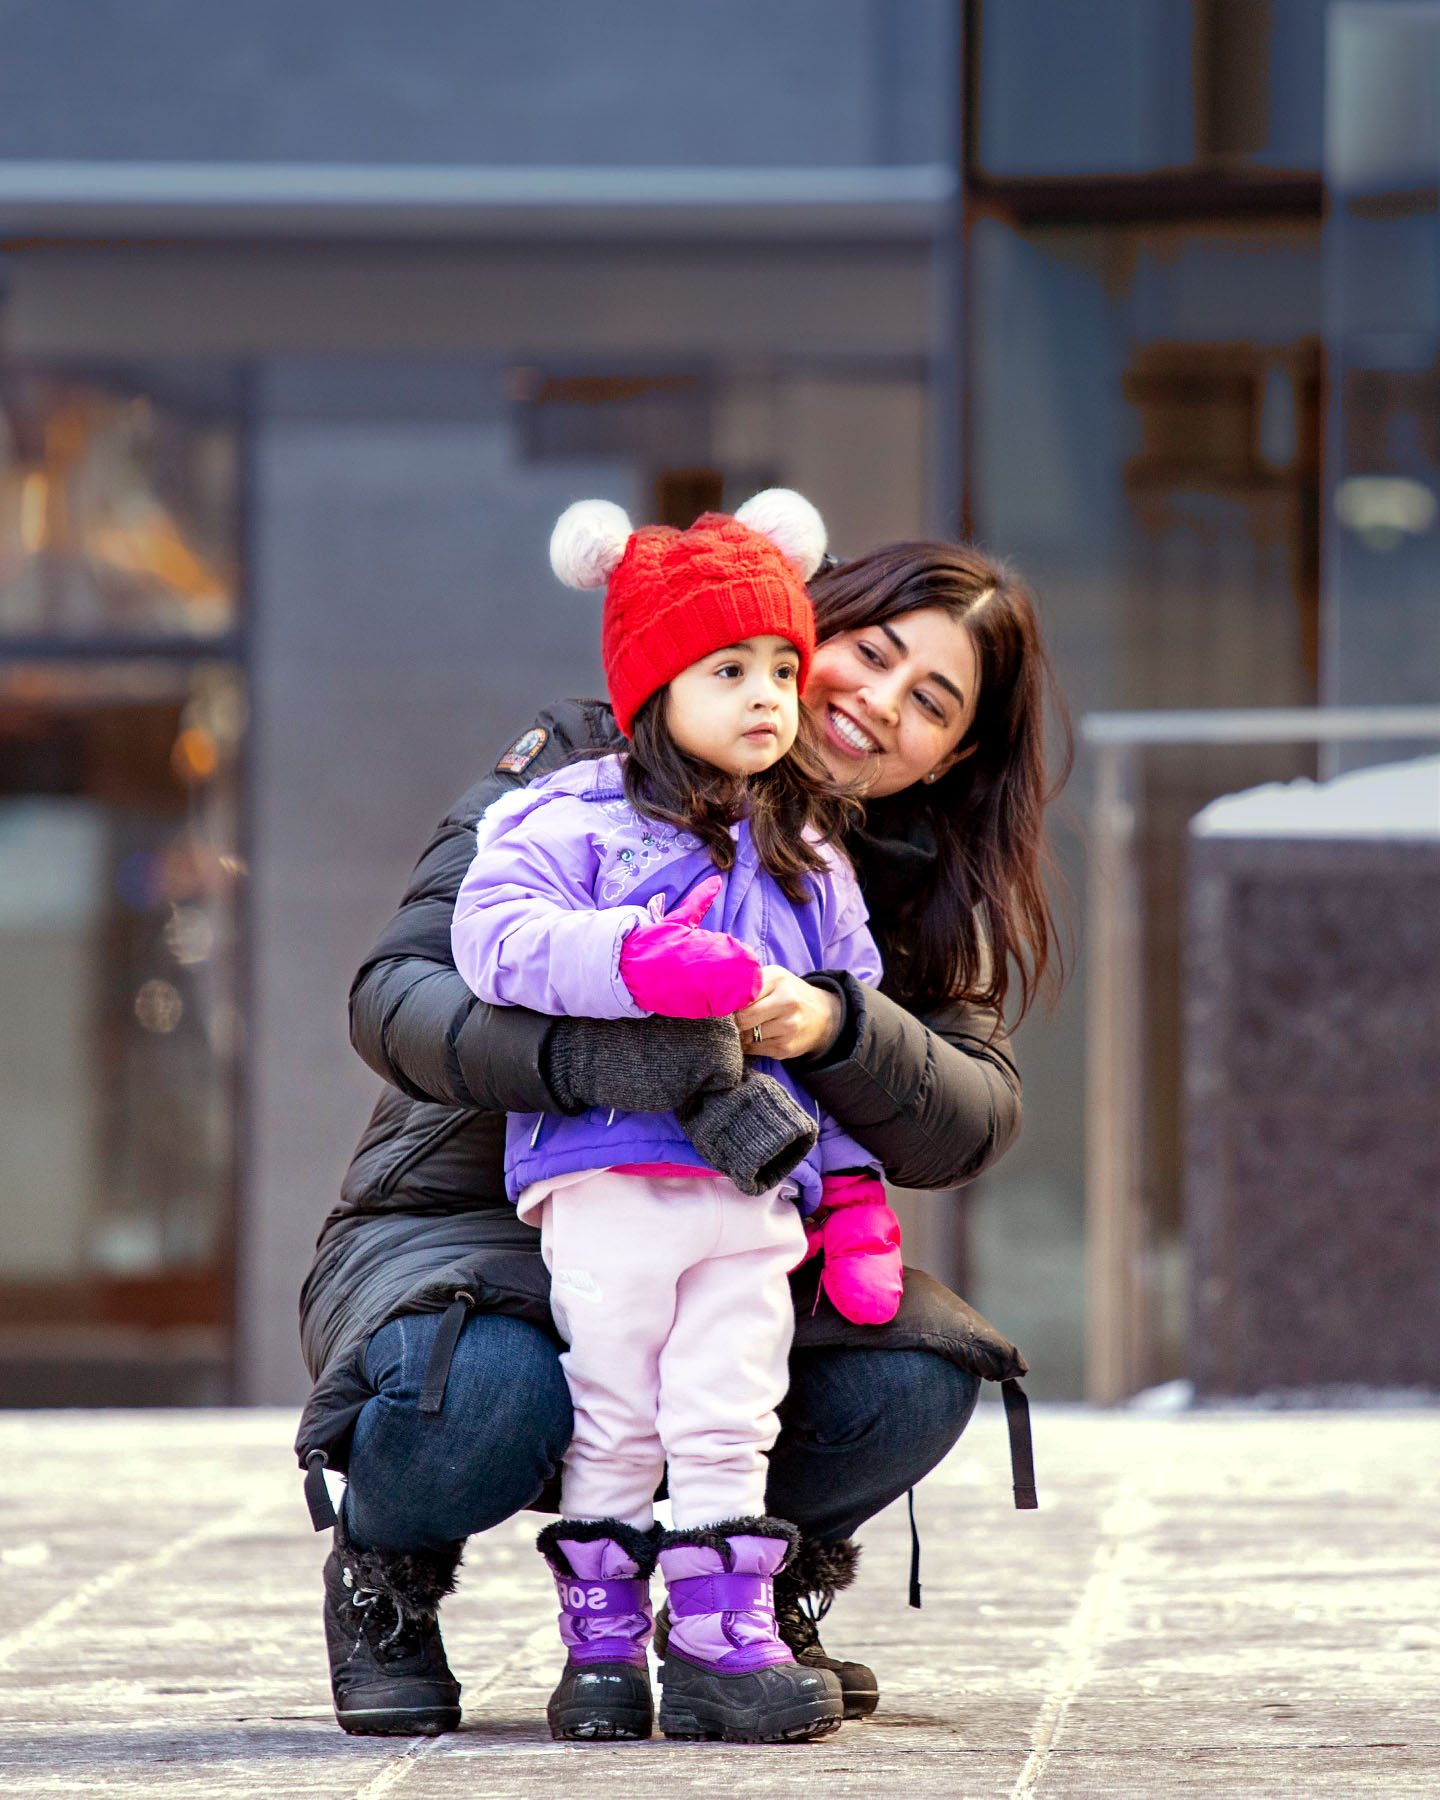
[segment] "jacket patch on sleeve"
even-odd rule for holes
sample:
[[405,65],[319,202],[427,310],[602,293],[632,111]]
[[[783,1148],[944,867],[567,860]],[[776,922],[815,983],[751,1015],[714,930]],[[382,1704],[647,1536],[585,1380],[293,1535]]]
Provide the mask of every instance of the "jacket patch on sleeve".
[[523,774],[540,754],[548,740],[547,729],[536,726],[522,733],[503,754],[495,766],[496,773],[518,775]]

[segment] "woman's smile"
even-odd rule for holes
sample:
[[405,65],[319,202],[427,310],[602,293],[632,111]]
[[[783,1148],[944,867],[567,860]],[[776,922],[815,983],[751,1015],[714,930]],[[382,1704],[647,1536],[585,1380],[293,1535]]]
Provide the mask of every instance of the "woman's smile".
[[827,705],[823,717],[830,734],[840,749],[863,757],[881,754],[882,747],[873,735],[832,702]]

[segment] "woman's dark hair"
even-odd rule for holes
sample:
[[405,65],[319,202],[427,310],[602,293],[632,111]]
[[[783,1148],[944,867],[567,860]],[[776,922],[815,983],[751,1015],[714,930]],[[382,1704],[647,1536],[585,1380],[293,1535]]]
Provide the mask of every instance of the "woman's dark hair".
[[861,809],[834,780],[816,749],[816,728],[803,707],[799,708],[799,730],[793,748],[768,770],[753,776],[730,776],[684,751],[675,741],[666,722],[666,689],[649,698],[635,715],[628,752],[623,761],[624,794],[637,813],[692,833],[706,845],[718,870],[729,871],[736,857],[730,826],[746,816],[759,861],[793,903],[803,905],[813,896],[805,876],[825,871],[827,861],[815,839],[839,843]]
[[[820,573],[810,584],[820,641],[926,608],[939,608],[964,626],[976,649],[979,667],[978,709],[960,747],[968,753],[933,785],[918,785],[868,804],[865,831],[936,849],[929,872],[871,921],[886,964],[886,988],[910,1008],[924,1008],[958,997],[1001,1011],[1015,986],[1020,1018],[1041,992],[1053,996],[1064,975],[1055,917],[1045,883],[1051,864],[1044,833],[1044,809],[1064,785],[1074,758],[1067,711],[1040,636],[1031,595],[1009,568],[970,545],[935,542],[892,544]],[[1053,780],[1047,773],[1044,739],[1048,704],[1063,746]]]

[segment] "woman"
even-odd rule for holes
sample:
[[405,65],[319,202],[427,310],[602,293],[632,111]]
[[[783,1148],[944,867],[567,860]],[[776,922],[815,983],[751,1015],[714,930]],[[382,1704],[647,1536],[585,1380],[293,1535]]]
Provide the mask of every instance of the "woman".
[[[449,929],[457,889],[473,855],[475,822],[499,794],[617,737],[604,704],[570,701],[543,713],[443,820],[351,994],[352,1042],[388,1083],[354,1158],[302,1293],[302,1341],[316,1384],[296,1442],[318,1524],[327,1523],[321,1464],[348,1470],[347,1498],[326,1569],[325,1619],[337,1718],[346,1731],[408,1733],[454,1729],[461,1713],[435,1620],[468,1536],[545,1499],[570,1436],[571,1414],[535,1231],[518,1223],[501,1179],[506,1112],[571,1113],[594,1107],[701,1113],[717,1139],[744,1093],[730,1020],[560,1020],[476,1001],[452,966]],[[776,971],[738,1022],[745,1049],[789,1061],[794,1079],[904,1187],[954,1189],[996,1160],[1019,1131],[1019,1084],[1000,1021],[1008,996],[1022,1014],[1053,967],[1053,925],[1043,889],[1044,709],[1052,682],[1027,593],[1004,568],[967,546],[902,543],[825,571],[811,584],[819,641],[805,693],[831,771],[866,792],[865,823],[847,838],[887,969],[882,993],[839,973],[802,978]],[[1023,1371],[1016,1351],[935,1280],[910,1270],[901,1309],[888,1326],[852,1327],[815,1295],[814,1264],[795,1278],[797,1327],[780,1437],[771,1455],[767,1510],[800,1525],[805,1542],[775,1594],[783,1634],[798,1658],[836,1671],[852,1718],[873,1711],[878,1693],[870,1670],[825,1656],[811,1614],[854,1577],[853,1531],[939,1463],[969,1421],[980,1379]]]

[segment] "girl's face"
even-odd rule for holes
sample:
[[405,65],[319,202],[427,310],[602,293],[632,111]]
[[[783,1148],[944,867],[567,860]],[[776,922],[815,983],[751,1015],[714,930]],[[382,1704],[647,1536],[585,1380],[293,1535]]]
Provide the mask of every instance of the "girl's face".
[[793,646],[778,636],[765,634],[716,651],[681,672],[667,687],[666,722],[671,737],[681,749],[731,776],[762,774],[793,747],[798,728],[798,677],[801,658]]
[[958,748],[974,717],[978,700],[979,664],[973,640],[962,624],[941,608],[925,608],[879,623],[843,632],[817,646],[803,700],[819,725],[820,750],[832,774],[872,799],[896,793],[931,775],[943,775],[965,753]]

